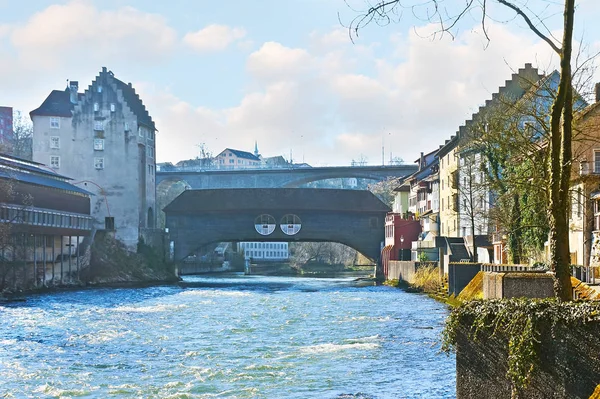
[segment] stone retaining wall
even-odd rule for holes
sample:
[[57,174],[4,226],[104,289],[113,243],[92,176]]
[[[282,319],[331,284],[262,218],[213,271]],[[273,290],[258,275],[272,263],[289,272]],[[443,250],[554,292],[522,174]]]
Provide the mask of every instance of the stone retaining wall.
[[[600,322],[595,322],[575,328],[557,325],[554,336],[548,331],[543,331],[540,339],[538,351],[541,357],[529,387],[519,393],[518,399],[589,399],[600,382]],[[458,332],[456,345],[457,391],[457,399],[511,399],[511,384],[507,377],[507,338],[499,334],[494,335],[484,332],[480,333],[477,340],[471,339],[468,334],[472,331],[471,323],[464,322]]]

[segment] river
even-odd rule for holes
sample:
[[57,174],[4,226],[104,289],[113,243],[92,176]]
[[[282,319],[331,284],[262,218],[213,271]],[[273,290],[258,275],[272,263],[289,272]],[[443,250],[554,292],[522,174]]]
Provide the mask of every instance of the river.
[[321,279],[232,275],[186,278],[187,287],[163,286],[145,288],[89,289],[30,296],[25,302],[0,305],[0,398],[267,398],[271,399],[304,398],[332,399],[455,398],[455,358],[440,352],[440,332],[448,311],[446,307],[424,295],[410,293],[384,286],[362,286],[350,279]]

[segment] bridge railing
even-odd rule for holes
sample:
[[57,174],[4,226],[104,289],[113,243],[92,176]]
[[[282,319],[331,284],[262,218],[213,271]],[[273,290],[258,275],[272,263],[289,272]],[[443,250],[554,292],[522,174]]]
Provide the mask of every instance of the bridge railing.
[[157,166],[157,172],[192,172],[211,171],[218,170],[225,171],[232,170],[230,171],[241,170],[265,170],[274,169],[278,170],[285,169],[296,169],[311,168],[307,166],[285,165],[237,165],[233,166],[216,164],[217,165],[187,166]]

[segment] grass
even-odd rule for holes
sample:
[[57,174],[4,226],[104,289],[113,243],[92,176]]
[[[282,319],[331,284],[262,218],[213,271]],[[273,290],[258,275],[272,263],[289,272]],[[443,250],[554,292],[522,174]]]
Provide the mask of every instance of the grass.
[[439,274],[439,269],[435,266],[425,266],[417,269],[415,273],[413,287],[418,289],[426,293],[436,293],[440,291],[443,287],[443,281]]

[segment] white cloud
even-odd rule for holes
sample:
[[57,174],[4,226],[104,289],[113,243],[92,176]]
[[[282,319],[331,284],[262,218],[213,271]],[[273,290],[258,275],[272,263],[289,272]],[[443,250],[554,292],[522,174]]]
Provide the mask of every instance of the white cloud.
[[260,49],[250,54],[247,63],[247,68],[253,78],[263,81],[275,81],[285,77],[296,77],[311,70],[314,66],[314,59],[305,49],[284,47],[281,43],[273,42],[267,42],[262,45]]
[[76,0],[63,5],[53,5],[34,15],[24,25],[16,27],[12,30],[11,40],[20,60],[24,64],[36,64],[37,68],[55,69],[69,65],[76,65],[84,60],[98,65],[112,59],[117,59],[129,62],[144,63],[160,60],[173,49],[176,42],[176,32],[168,26],[162,16],[142,12],[131,7],[123,7],[115,10],[101,11],[89,2]]
[[231,27],[224,25],[213,24],[195,32],[191,32],[186,34],[183,39],[184,43],[193,49],[198,52],[210,52],[223,50],[234,42],[238,41],[246,36],[246,32],[245,29],[237,27]]
[[[169,147],[172,134],[176,132],[207,144],[216,154],[227,146],[251,151],[256,139],[262,153],[268,156],[293,153],[296,161],[304,160],[315,165],[343,165],[365,156],[373,164],[381,163],[382,143],[386,159],[399,156],[408,161],[415,159],[421,151],[427,152],[436,148],[452,135],[465,120],[509,78],[514,71],[528,62],[545,66],[550,64],[550,51],[531,36],[515,34],[502,25],[489,26],[492,40],[486,50],[481,37],[470,34],[461,35],[453,40],[430,41],[413,32],[394,36],[385,51],[393,54],[397,48],[402,50],[401,58],[375,58],[379,44],[366,46],[344,45],[339,28],[320,37],[314,33],[310,35],[311,45],[306,49],[288,47],[278,42],[266,42],[248,57],[247,64],[249,90],[236,106],[218,110],[202,110],[192,107],[181,107],[182,112],[195,117],[194,133],[177,121],[177,127],[171,127],[171,121],[187,118],[175,115],[172,107],[160,107],[157,111],[165,125],[162,129],[169,138],[157,146],[159,160],[177,160],[197,155],[196,149],[190,149],[188,155]],[[175,105],[180,101],[174,97],[169,100]]]

